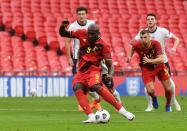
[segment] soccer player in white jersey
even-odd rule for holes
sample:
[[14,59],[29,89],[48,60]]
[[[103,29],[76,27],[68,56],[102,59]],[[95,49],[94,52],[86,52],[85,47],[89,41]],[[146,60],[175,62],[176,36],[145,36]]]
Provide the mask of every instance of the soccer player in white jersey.
[[[78,55],[79,45],[80,44],[78,39],[72,38],[66,38],[65,44],[66,48],[68,62],[71,67],[72,65],[72,73],[75,74],[76,74],[77,70]],[[88,20],[87,17],[87,8],[83,7],[78,7],[76,11],[77,16],[77,20],[70,24],[68,30],[69,31],[75,31],[79,29],[88,29],[88,26],[96,22],[92,20]],[[101,109],[101,107],[99,103],[100,102],[100,98],[98,94],[94,92],[90,92],[89,94],[94,98],[92,105],[92,108],[96,108],[97,110]],[[73,55],[71,58],[71,43],[73,40],[73,49],[72,51]],[[81,111],[82,111],[82,109],[78,104],[78,110]]]
[[[102,73],[101,72],[102,76],[102,81],[109,90],[113,95],[119,103],[122,103],[119,92],[114,88],[114,86],[113,79],[107,80],[107,78],[106,78],[108,73],[108,69],[106,65],[104,60],[101,61]],[[114,70],[113,68],[113,72],[114,74]]]
[[[170,74],[171,75],[170,67],[168,61],[168,60],[165,49],[166,45],[165,44],[165,40],[166,38],[170,38],[173,39],[174,43],[174,45],[171,49],[170,51],[174,53],[175,52],[176,52],[177,47],[179,43],[179,38],[175,35],[169,31],[165,28],[159,27],[157,25],[157,18],[155,14],[151,13],[149,15],[148,13],[146,19],[147,23],[147,27],[146,29],[150,32],[151,38],[160,42],[163,54],[164,54],[164,62],[166,66],[167,67]],[[175,107],[176,111],[181,111],[181,108],[175,96],[175,84],[171,77],[170,78],[172,90],[174,95],[173,94],[172,102]],[[145,111],[147,111],[148,112],[153,110],[152,101],[151,97],[147,95],[147,92],[145,88],[146,99],[147,97],[148,102],[148,106]],[[139,40],[140,39],[140,35],[139,33],[135,36],[135,40]],[[134,39],[133,41],[132,39],[131,44],[133,44]],[[131,56],[130,55],[128,59],[130,59]]]

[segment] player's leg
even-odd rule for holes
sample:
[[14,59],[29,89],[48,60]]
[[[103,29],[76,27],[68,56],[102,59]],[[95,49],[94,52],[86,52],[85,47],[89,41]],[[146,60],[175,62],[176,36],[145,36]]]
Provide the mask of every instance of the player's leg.
[[155,94],[154,88],[154,84],[153,82],[155,79],[155,72],[154,70],[150,71],[149,69],[141,67],[143,68],[141,68],[142,72],[142,77],[147,93],[146,93],[148,97],[149,95],[148,99],[152,101],[148,103],[152,103],[152,107],[155,107],[153,108],[157,109],[159,105],[158,104],[157,98]]
[[166,112],[172,112],[171,106],[171,102],[173,94],[171,87],[171,83],[169,79],[167,80],[163,80],[162,83],[163,87],[164,85],[165,90],[166,104]]
[[92,109],[95,108],[97,110],[101,110],[102,108],[100,104],[101,99],[100,98],[100,97],[97,92],[93,92],[89,91],[89,95],[93,98],[92,101],[91,107]]
[[175,107],[176,111],[181,111],[181,108],[177,100],[175,95],[175,91],[176,87],[174,82],[172,78],[171,77],[171,72],[170,67],[168,62],[166,63],[165,64],[167,69],[170,75],[171,88],[172,88],[173,93],[172,102]]
[[[157,109],[159,105],[158,104],[157,98],[155,94],[154,85],[153,81],[149,81],[151,82],[146,82],[145,86],[147,91],[147,93],[151,98],[152,102],[152,106],[156,109]],[[144,83],[145,83],[145,82],[144,81]]]
[[164,65],[159,68],[157,68],[158,71],[157,76],[162,83],[163,86],[165,90],[166,104],[166,112],[170,112],[172,111],[171,108],[171,101],[173,96],[173,92],[171,87],[170,76],[170,75],[167,69],[166,65]]
[[93,68],[95,69],[91,71],[89,75],[89,79],[87,79],[87,82],[89,86],[91,91],[96,91],[105,101],[109,103],[117,109],[115,110],[119,110],[117,111],[124,116],[129,120],[133,120],[133,119],[135,116],[131,113],[125,110],[125,108],[121,105],[123,104],[119,103],[111,93],[104,84],[102,84],[101,76],[100,73],[101,73],[99,68]]
[[135,116],[131,113],[126,110],[115,98],[107,88],[103,85],[98,83],[98,84],[93,85],[91,88],[92,91],[96,91],[99,95],[103,97],[104,100],[114,106],[119,113],[124,116],[129,120],[133,120]]
[[110,81],[107,81],[105,77],[106,77],[106,74],[103,74],[102,77],[102,81],[109,90],[111,92],[118,102],[122,103],[119,92],[114,88],[114,83],[112,78]]
[[173,82],[172,78],[170,78],[171,86],[173,93],[172,102],[175,107],[176,111],[181,111],[181,107],[176,98],[175,93],[175,87],[176,89],[174,81]]
[[77,59],[74,59],[73,57],[73,64],[72,71],[73,75],[77,73]]
[[[72,73],[74,76],[77,72],[77,59],[73,59],[75,58],[71,59],[73,60]],[[82,107],[78,104],[78,111],[83,111]]]
[[146,87],[144,89],[147,102],[148,100],[148,105],[146,109],[144,110],[147,112],[149,112],[153,110],[152,100],[151,96],[148,95]]
[[96,122],[95,116],[89,104],[89,100],[87,98],[86,94],[86,90],[85,86],[81,83],[76,83],[73,88],[73,89],[75,93],[76,98],[79,104],[87,115],[88,115],[89,118],[85,121],[82,122],[84,123],[89,123]]

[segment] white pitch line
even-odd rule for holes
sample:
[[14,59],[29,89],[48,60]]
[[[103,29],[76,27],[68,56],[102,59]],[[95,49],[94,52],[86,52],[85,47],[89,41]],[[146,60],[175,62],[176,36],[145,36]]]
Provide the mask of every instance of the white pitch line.
[[[46,111],[55,112],[79,112],[77,110],[73,110],[59,109],[32,109],[18,108],[0,108],[0,111],[36,111],[36,112],[41,111],[45,111],[48,112]],[[148,113],[146,114],[153,113],[163,113],[166,111],[154,111],[150,112],[140,111],[131,111],[134,113]],[[179,112],[173,111],[172,113],[181,113]],[[109,111],[112,112],[116,112],[114,111]],[[183,112],[183,113],[187,113],[187,112]]]
[[15,108],[0,108],[0,111],[50,111],[63,112],[76,112],[76,110],[72,110],[58,109],[29,109]]

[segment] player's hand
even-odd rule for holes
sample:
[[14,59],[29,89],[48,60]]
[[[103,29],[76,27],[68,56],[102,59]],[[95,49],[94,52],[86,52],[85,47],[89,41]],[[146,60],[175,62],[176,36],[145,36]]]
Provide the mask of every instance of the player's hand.
[[143,60],[143,64],[151,63],[151,59],[147,58],[146,54],[145,56],[144,54]]
[[108,82],[112,79],[112,75],[108,74],[106,74],[105,78],[106,82]]
[[176,47],[175,49],[174,47],[170,49],[170,53],[174,54],[175,52],[176,54]]
[[69,65],[72,66],[74,65],[73,62],[72,58],[69,58],[68,61]]
[[70,20],[66,19],[62,21],[61,26],[65,27],[65,28],[69,25],[69,21]]
[[130,63],[131,57],[128,57],[126,61],[126,63]]

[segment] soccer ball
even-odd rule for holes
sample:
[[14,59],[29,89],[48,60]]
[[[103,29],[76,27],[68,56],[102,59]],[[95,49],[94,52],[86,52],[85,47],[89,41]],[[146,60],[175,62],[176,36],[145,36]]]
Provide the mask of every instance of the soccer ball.
[[107,110],[103,109],[99,110],[98,110],[95,115],[96,121],[99,123],[105,123],[109,122],[110,116],[109,112]]
[[36,93],[36,89],[34,88],[33,88],[29,90],[29,94],[33,97],[37,95]]

